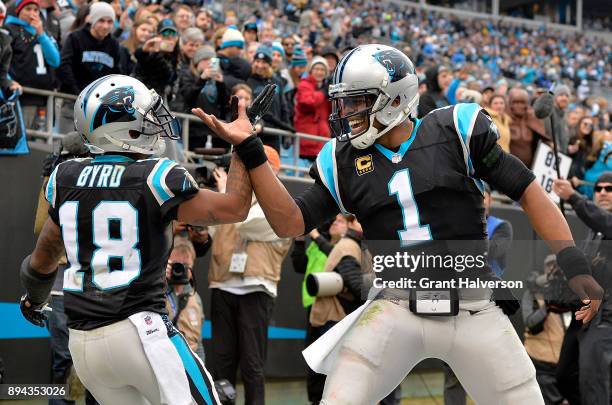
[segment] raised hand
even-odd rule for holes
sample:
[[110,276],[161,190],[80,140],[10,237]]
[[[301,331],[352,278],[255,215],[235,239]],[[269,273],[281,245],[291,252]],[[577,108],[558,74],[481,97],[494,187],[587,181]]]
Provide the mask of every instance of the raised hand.
[[191,110],[193,114],[200,118],[217,136],[233,145],[237,145],[250,136],[254,134],[254,129],[247,115],[245,100],[238,101],[237,97],[232,97],[232,104],[237,105],[237,117],[232,121],[228,123],[222,122],[213,115],[208,114],[198,107]]

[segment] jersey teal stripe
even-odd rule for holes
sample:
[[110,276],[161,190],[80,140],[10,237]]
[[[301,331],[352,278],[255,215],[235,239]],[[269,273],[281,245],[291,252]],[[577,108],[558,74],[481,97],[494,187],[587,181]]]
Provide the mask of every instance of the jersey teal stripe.
[[416,138],[418,129],[421,123],[421,120],[417,119],[413,129],[411,136],[405,141],[401,144],[399,149],[397,153],[396,153],[377,143],[376,142],[375,146],[389,161],[393,161],[393,156],[397,154],[401,156],[402,159]]
[[205,381],[192,355],[185,342],[180,335],[177,334],[170,339],[176,348],[183,363],[185,369],[188,374],[207,404],[213,405],[210,394],[208,391]]
[[46,192],[46,198],[50,205],[53,205],[53,199],[54,189],[53,185],[55,181],[56,174],[59,166],[56,166],[49,178],[47,185]]
[[479,104],[474,103],[462,103],[455,106],[457,110],[457,118],[459,131],[463,142],[468,152],[468,168],[470,173],[473,173],[473,167],[470,155],[469,142],[468,138],[470,135],[470,125],[474,118],[474,115],[479,113],[480,108]]
[[319,153],[317,159],[320,165],[322,173],[320,174],[324,179],[329,191],[339,207],[340,207],[339,199],[336,193],[336,180],[334,174],[333,159],[332,155],[333,151],[332,144],[333,140],[327,142],[323,147]]
[[153,177],[153,186],[161,199],[162,199],[164,203],[170,199],[171,197],[164,189],[161,184],[161,178],[162,174],[167,167],[174,162],[170,160],[164,160],[158,167]]

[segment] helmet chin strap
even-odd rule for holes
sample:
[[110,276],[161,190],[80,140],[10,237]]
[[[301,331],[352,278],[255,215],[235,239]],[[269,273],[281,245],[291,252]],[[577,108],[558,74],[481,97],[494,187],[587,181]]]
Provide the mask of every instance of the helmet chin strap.
[[107,134],[103,134],[104,138],[105,138],[114,145],[120,148],[126,152],[138,153],[142,154],[151,155],[156,152],[149,150],[132,145],[119,141]]
[[376,140],[398,125],[411,115],[409,114],[418,102],[419,98],[418,92],[406,107],[401,114],[381,131],[374,127],[373,122],[376,114],[370,116],[370,127],[364,134],[352,140],[351,143],[356,149],[364,149],[374,144]]
[[359,149],[364,149],[374,144],[376,140],[385,134],[400,123],[406,118],[406,114],[400,115],[393,121],[381,131],[374,127],[373,122],[375,116],[370,116],[370,126],[368,130],[362,135],[350,141],[353,146]]

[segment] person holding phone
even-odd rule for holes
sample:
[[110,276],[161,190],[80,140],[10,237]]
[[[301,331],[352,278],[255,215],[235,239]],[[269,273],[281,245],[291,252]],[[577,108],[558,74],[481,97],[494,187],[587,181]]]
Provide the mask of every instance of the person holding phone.
[[[182,95],[184,102],[184,112],[190,112],[191,108],[197,107],[221,117],[226,115],[229,103],[223,73],[220,68],[219,59],[216,55],[215,50],[210,46],[205,45],[199,48],[195,53],[190,65],[190,69],[187,74],[182,76],[178,93]],[[209,136],[214,136],[213,132],[206,126],[198,122],[192,122],[190,129],[190,148],[205,147]],[[212,141],[214,147],[230,147],[225,141],[218,145],[216,137]]]
[[165,99],[169,97],[172,85],[176,79],[176,72],[179,56],[179,49],[178,45],[179,35],[176,27],[171,19],[164,19],[159,23],[156,36],[145,42],[143,46],[135,51],[135,57],[137,61],[134,71],[134,77],[143,82],[147,86],[152,88]]

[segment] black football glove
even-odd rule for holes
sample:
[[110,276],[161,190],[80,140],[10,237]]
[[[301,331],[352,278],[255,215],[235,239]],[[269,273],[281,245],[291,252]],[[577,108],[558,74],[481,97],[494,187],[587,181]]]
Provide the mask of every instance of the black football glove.
[[351,256],[344,256],[337,264],[334,270],[341,275],[344,285],[352,294],[356,298],[360,300],[363,280],[361,266],[355,258]]
[[504,313],[508,316],[514,315],[520,308],[520,303],[509,288],[498,288],[493,290],[493,299],[497,305],[501,308]]
[[278,85],[272,84],[267,84],[264,88],[259,94],[253,101],[251,105],[247,110],[247,114],[252,125],[255,126],[260,119],[267,114],[273,102],[274,96]]
[[[47,320],[47,316],[46,312],[52,311],[51,307],[49,307],[47,301],[37,305],[30,303],[27,295],[22,295],[20,302],[20,309],[25,319],[31,323],[37,326],[41,327],[45,327],[45,321]],[[29,308],[26,304],[26,301],[30,305]]]

